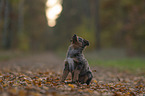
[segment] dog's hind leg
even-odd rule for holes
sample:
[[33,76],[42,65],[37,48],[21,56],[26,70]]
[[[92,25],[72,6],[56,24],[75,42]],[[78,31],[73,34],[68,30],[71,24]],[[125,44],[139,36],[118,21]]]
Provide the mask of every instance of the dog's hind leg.
[[90,72],[87,73],[88,80],[87,78],[86,84],[89,85],[93,77],[92,73]]
[[83,76],[79,76],[79,82],[82,84],[86,83],[88,80],[89,79],[87,74]]

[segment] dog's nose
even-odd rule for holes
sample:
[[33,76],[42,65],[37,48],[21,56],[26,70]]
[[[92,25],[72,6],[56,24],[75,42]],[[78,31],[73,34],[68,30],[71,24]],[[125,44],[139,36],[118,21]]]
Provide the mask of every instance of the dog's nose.
[[76,37],[76,34],[74,34],[74,37]]

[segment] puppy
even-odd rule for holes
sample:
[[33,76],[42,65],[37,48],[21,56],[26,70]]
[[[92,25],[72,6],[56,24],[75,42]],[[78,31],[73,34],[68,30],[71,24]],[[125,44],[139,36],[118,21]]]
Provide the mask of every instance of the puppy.
[[86,46],[89,46],[89,41],[86,40],[74,34],[73,38],[72,36],[71,44],[68,49],[67,56],[65,60],[65,67],[63,73],[62,80],[60,81],[64,82],[69,72],[71,72],[72,76],[72,82],[75,82],[73,83],[78,82],[78,83],[80,82],[81,84],[86,83],[88,85],[89,85],[93,77],[92,74],[91,70],[87,61],[84,56],[82,52]]

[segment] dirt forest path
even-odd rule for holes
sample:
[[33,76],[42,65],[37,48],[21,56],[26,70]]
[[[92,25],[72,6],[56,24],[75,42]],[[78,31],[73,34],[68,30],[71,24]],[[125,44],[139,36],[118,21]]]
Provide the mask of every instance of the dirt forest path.
[[[142,74],[138,75],[130,74],[126,72],[119,72],[117,69],[113,68],[93,67],[91,67],[93,71],[93,75],[94,77],[90,85],[88,86],[85,84],[81,85],[62,83],[61,84],[60,79],[62,74],[63,66],[63,59],[62,59],[53,53],[51,52],[47,52],[47,53],[31,55],[32,56],[22,57],[18,58],[7,61],[4,61],[0,62],[0,96],[2,95],[9,96],[13,95],[14,96],[69,96],[67,95],[72,96],[72,95],[79,96],[86,96],[111,95],[119,96],[124,95],[132,96],[141,95],[141,96],[145,94],[145,79],[143,75],[142,77]],[[66,81],[66,82],[70,82],[71,77],[69,76]]]
[[63,60],[61,59],[53,53],[52,52],[49,52],[45,53],[32,55],[25,57],[16,58],[11,60],[7,61],[0,62],[0,68],[6,70],[10,70],[25,71],[41,71],[43,72],[48,70],[55,71],[61,71],[63,66]]

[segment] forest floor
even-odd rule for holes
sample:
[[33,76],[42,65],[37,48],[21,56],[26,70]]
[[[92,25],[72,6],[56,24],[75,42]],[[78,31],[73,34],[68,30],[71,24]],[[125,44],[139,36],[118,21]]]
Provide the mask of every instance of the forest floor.
[[72,81],[70,80],[71,76],[68,77],[65,83],[61,83],[60,80],[62,74],[63,66],[63,59],[51,52],[47,52],[47,53],[31,55],[29,56],[13,58],[9,60],[0,61],[0,95],[5,96],[46,96],[44,95],[51,96],[73,96],[71,95],[78,96],[91,96],[106,95],[123,96],[121,95],[128,96],[145,95],[145,73],[133,74],[135,73],[130,73],[127,71],[118,71],[118,69],[109,67],[103,67],[95,66],[90,68],[93,70],[93,75],[94,77],[90,85],[88,87],[86,84],[80,85],[79,86],[75,84],[68,84],[68,82]]

